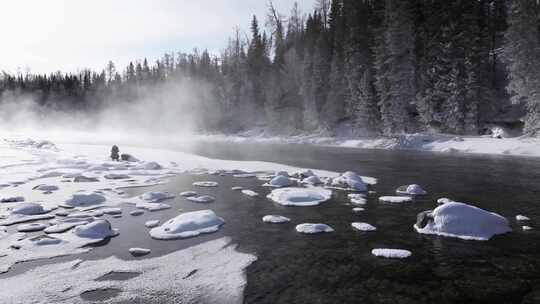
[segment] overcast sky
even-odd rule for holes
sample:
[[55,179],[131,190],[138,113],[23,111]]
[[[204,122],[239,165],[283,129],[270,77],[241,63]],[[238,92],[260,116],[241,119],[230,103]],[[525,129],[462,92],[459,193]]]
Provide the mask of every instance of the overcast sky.
[[[109,60],[113,60],[121,68],[131,60],[145,57],[154,60],[165,52],[176,51],[190,51],[196,47],[216,52],[226,46],[228,37],[232,35],[234,27],[238,25],[241,29],[248,30],[252,14],[257,14],[263,26],[267,8],[267,0],[5,0],[0,10],[0,26],[3,40],[0,46],[0,70],[16,72],[18,68],[36,73],[59,71],[76,71],[82,68],[102,69]],[[275,7],[282,13],[288,15],[293,4],[294,0],[273,0]],[[297,0],[303,12],[312,10],[314,0]]]

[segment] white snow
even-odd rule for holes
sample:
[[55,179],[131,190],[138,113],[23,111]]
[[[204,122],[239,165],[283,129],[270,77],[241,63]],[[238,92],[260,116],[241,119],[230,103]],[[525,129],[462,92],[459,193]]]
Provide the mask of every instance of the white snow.
[[44,230],[44,229],[48,226],[42,223],[31,223],[29,224],[22,224],[17,226],[16,229],[19,232],[31,232]]
[[235,186],[230,189],[234,191],[239,191],[243,190],[243,187],[239,186]]
[[153,191],[149,192],[146,192],[139,196],[142,200],[149,202],[158,202],[174,198],[174,195],[167,192],[162,192]]
[[95,193],[75,193],[69,199],[65,201],[65,205],[70,206],[77,207],[81,207],[101,204],[105,202],[107,200],[106,199],[103,195]]
[[158,211],[168,209],[172,207],[168,204],[161,202],[167,200],[174,198],[174,195],[167,192],[163,192],[151,191],[152,192],[147,192],[135,198],[129,203],[134,203],[136,208],[149,210],[150,211]]
[[440,198],[437,200],[437,204],[441,205],[444,204],[451,202],[453,202],[453,200],[448,198]]
[[193,191],[183,191],[185,192],[181,192],[180,195],[180,196],[185,197],[189,197],[198,195],[197,194],[197,192]]
[[533,229],[532,227],[528,226],[522,226],[522,230],[527,231],[529,231]]
[[280,188],[283,187],[287,187],[292,185],[293,183],[293,181],[287,177],[282,175],[278,175],[273,178],[267,183],[263,184],[263,186]]
[[143,210],[134,210],[130,212],[130,215],[133,216],[139,216],[145,213],[144,212]]
[[379,201],[389,203],[399,203],[410,202],[412,201],[412,197],[406,196],[381,196],[380,198],[379,196]]
[[334,232],[333,228],[325,224],[319,223],[304,223],[296,226],[295,228],[297,232],[308,234],[313,234],[327,232]]
[[331,186],[348,190],[358,191],[363,192],[368,191],[368,186],[366,182],[362,178],[362,177],[351,171],[347,171],[338,177],[332,179]]
[[212,210],[202,210],[200,211],[194,211],[181,214],[174,218],[169,220],[161,225],[150,230],[150,235],[156,239],[170,239],[194,237],[204,233],[210,233],[218,231],[219,227],[224,224],[224,220],[216,215]]
[[408,195],[426,195],[427,193],[420,185],[416,184],[409,184],[411,185],[407,185],[399,187],[396,191],[397,194]]
[[203,195],[201,196],[197,196],[187,197],[186,199],[192,202],[199,203],[210,203],[216,200],[215,199],[215,198],[211,196],[207,195]]
[[348,197],[350,201],[353,205],[363,205],[367,204],[367,199],[366,199],[364,194],[360,193],[354,193],[352,194],[348,194]]
[[112,173],[104,175],[104,178],[114,180],[122,179],[126,179],[130,178],[130,176],[126,174],[123,174]]
[[252,190],[244,189],[245,190],[241,190],[242,194],[252,197],[256,197],[260,195],[256,192]]
[[400,249],[399,249],[377,248],[379,249],[373,249],[371,252],[374,256],[388,258],[395,258],[400,259],[410,257],[412,254],[412,252],[407,250],[401,249]]
[[195,182],[194,181],[193,186],[202,187],[217,187],[218,185],[218,183],[213,181],[198,181],[200,182]]
[[145,222],[145,227],[149,228],[153,228],[158,226],[160,221],[158,220],[150,220]]
[[76,227],[72,230],[73,234],[77,236],[82,238],[97,239],[102,239],[113,236],[117,235],[119,231],[112,229],[110,223],[106,220],[95,220],[95,221],[82,225]]
[[105,214],[112,215],[122,214],[122,209],[120,208],[116,208],[110,207],[112,208],[104,208],[100,210]]
[[[184,303],[241,303],[243,299],[243,292],[246,282],[245,268],[256,260],[255,256],[237,251],[235,245],[227,238],[221,238],[162,256],[148,259],[126,260],[112,256],[105,259],[95,260],[78,260],[39,266],[17,275],[2,278],[2,287],[0,291],[0,297],[3,303],[31,304],[40,303],[72,304],[82,302],[79,295],[87,291],[115,288],[122,290],[116,297],[103,302],[132,303],[135,299],[142,303],[170,303],[172,298]],[[116,281],[95,279],[112,272],[131,272],[139,275],[128,280]],[[188,276],[195,270],[195,274]]]
[[141,248],[133,247],[135,248],[129,248],[129,251],[132,255],[137,256],[141,256],[146,255],[150,253],[151,253],[151,249]]
[[19,202],[23,202],[25,200],[23,196],[7,196],[9,197],[4,197],[0,198],[0,203],[8,203]]
[[355,207],[357,208],[353,208],[352,211],[356,213],[360,212],[365,211],[365,209],[360,207]]
[[354,222],[350,224],[355,229],[361,231],[365,231],[365,232],[369,231],[373,231],[377,230],[376,227],[371,225],[367,223],[358,222]]
[[323,183],[319,177],[314,175],[312,176],[310,176],[302,180],[302,183],[305,184],[315,185],[319,185]]
[[262,218],[262,220],[263,222],[268,223],[283,223],[290,222],[290,218],[278,215],[267,215]]
[[495,213],[490,212],[468,204],[457,202],[450,202],[439,206],[433,210],[432,215],[433,219],[428,221],[427,225],[423,228],[419,227],[415,224],[414,227],[417,232],[425,234],[434,234],[443,236],[454,237],[469,240],[488,240],[493,236],[499,234],[503,234],[511,231],[509,224],[507,219]]
[[519,221],[530,221],[530,218],[526,216],[519,214],[521,215],[516,215],[516,220]]
[[45,210],[41,204],[28,202],[29,203],[21,203],[17,205],[11,210],[11,214],[16,215],[35,215],[42,214],[48,212],[48,210]]
[[332,197],[332,191],[330,190],[318,187],[312,187],[308,188],[281,188],[273,190],[267,197],[268,198],[279,204],[287,206],[314,206],[319,204],[328,200]]

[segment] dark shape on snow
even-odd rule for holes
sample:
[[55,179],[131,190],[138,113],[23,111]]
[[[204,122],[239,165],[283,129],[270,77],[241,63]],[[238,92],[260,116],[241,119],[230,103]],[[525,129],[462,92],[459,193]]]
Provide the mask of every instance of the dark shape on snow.
[[111,159],[114,161],[119,161],[119,150],[118,146],[114,145],[113,145],[111,149]]
[[431,220],[433,220],[432,214],[432,210],[429,210],[425,211],[418,213],[417,217],[416,226],[420,228],[424,228],[429,222]]

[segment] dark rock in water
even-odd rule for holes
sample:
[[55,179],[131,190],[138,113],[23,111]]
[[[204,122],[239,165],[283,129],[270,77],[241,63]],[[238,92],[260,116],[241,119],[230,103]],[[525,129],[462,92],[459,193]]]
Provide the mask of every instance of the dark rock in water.
[[417,216],[416,226],[419,228],[423,228],[428,224],[430,220],[433,220],[432,214],[432,210],[428,210],[426,211],[420,212]]
[[97,182],[99,181],[98,178],[93,177],[89,177],[81,175],[77,176],[75,176],[74,181],[75,182]]
[[123,161],[134,162],[138,161],[138,159],[131,155],[126,153],[122,154],[121,155],[121,160]]

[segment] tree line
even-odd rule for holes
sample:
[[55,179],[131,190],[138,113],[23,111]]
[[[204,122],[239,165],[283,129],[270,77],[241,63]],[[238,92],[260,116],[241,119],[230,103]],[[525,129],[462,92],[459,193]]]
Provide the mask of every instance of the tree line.
[[390,135],[425,131],[458,134],[481,134],[484,128],[498,117],[505,116],[509,108],[517,108],[522,111],[521,120],[505,119],[522,125],[526,134],[540,135],[540,5],[534,0],[318,0],[313,11],[304,15],[295,4],[288,16],[283,15],[270,3],[263,25],[255,15],[251,21],[250,34],[237,30],[221,53],[214,55],[205,50],[189,53],[169,53],[150,65],[146,59],[129,63],[125,69],[119,71],[112,61],[100,72],[85,70],[78,73],[55,73],[48,75],[21,73],[13,75],[4,72],[0,78],[0,99],[28,93],[34,95],[37,103],[45,108],[58,108],[87,111],[97,110],[112,103],[131,102],[152,89],[160,88],[163,84],[188,81],[201,83],[194,106],[203,106],[211,119],[201,119],[200,129],[206,131],[235,132],[259,128],[279,134],[294,134],[300,132],[321,132],[362,136]]

